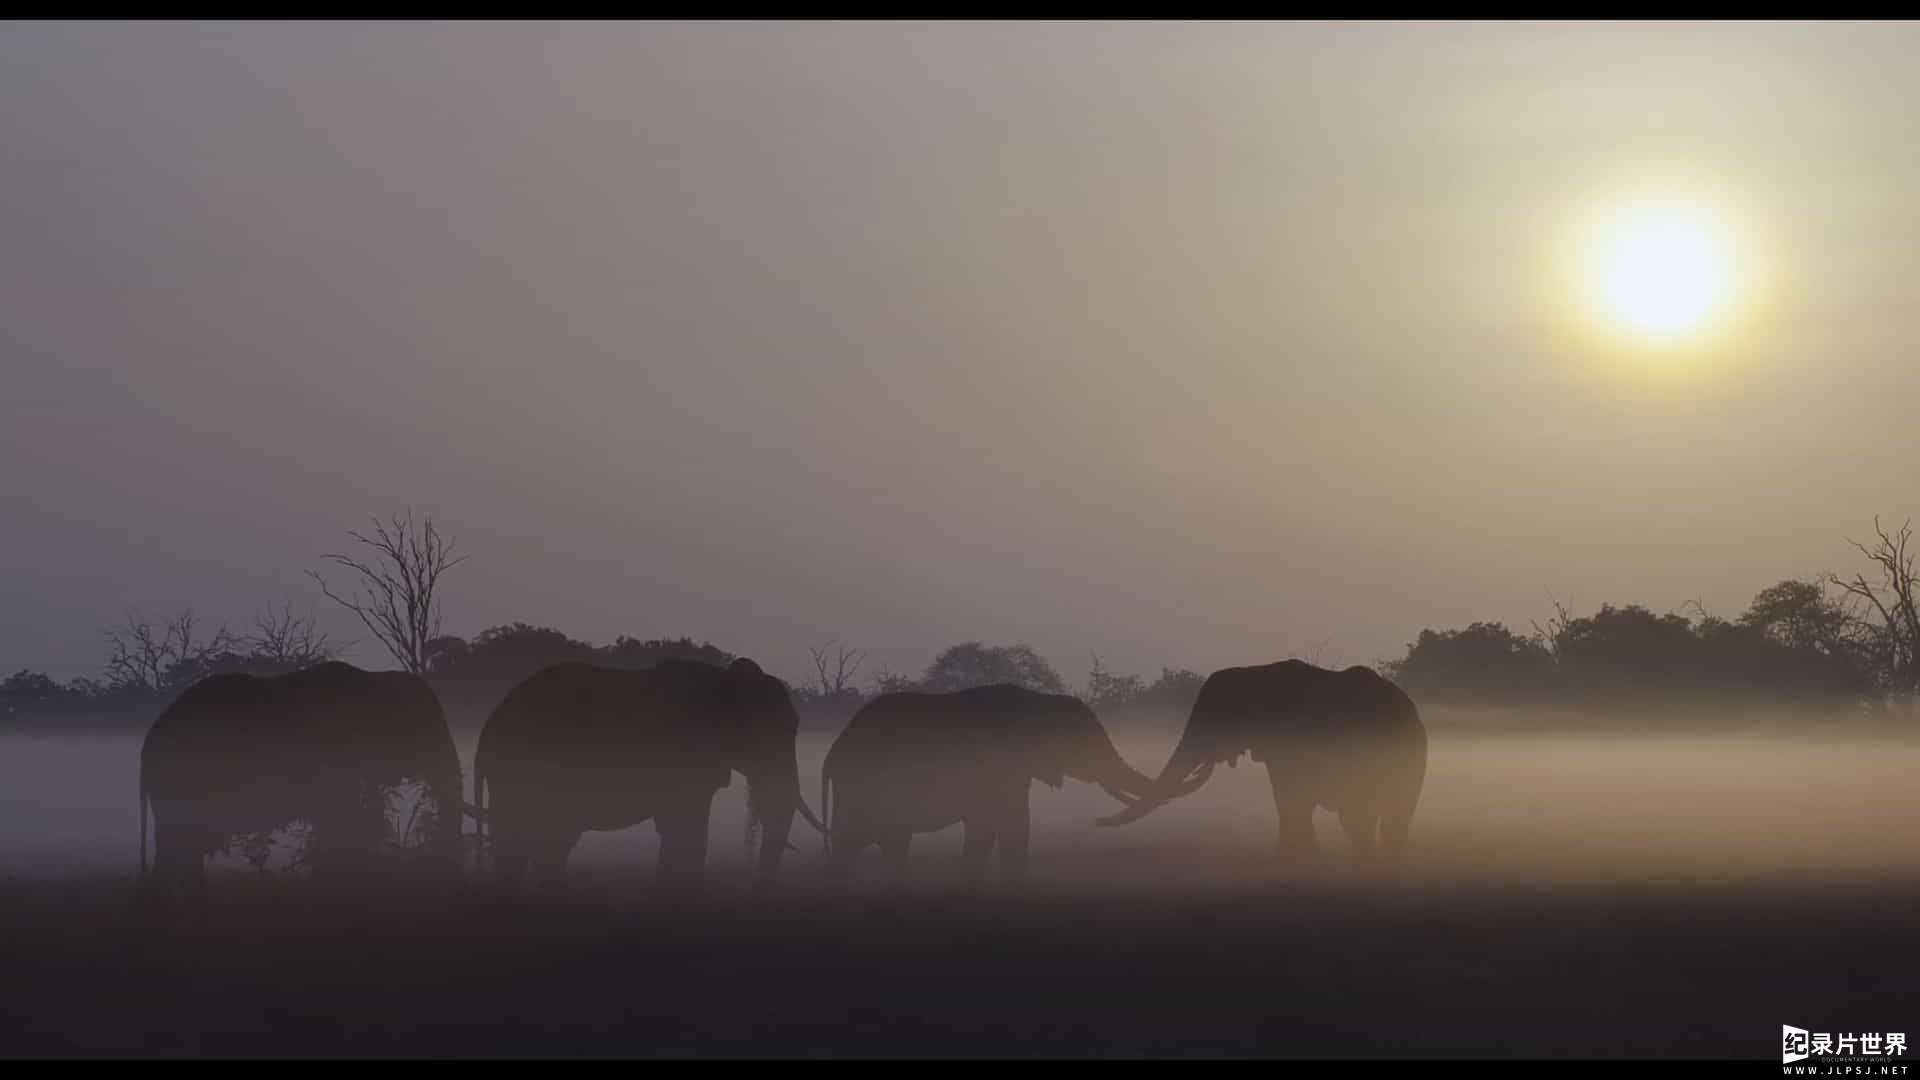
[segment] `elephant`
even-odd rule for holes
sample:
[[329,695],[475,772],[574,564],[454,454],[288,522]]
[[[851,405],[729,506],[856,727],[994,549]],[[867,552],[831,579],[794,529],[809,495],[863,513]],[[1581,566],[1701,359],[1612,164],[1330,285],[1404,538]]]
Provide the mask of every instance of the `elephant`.
[[652,819],[660,838],[655,887],[663,894],[688,895],[703,888],[711,799],[739,771],[748,780],[749,842],[756,827],[764,832],[752,883],[755,900],[766,898],[778,871],[796,809],[816,828],[823,828],[801,797],[795,747],[799,719],[784,683],[743,657],[727,667],[674,659],[645,670],[617,670],[574,661],[545,668],[518,684],[491,713],[481,733],[475,757],[475,802],[491,847],[494,871],[501,884],[515,886],[529,870],[557,886],[572,848],[586,831],[617,830]]
[[[342,662],[327,662],[283,675],[217,674],[194,683],[162,712],[145,736],[140,759],[141,877],[163,893],[204,883],[204,857],[227,847],[235,835],[270,831],[301,820],[313,826],[308,856],[315,874],[327,878],[363,860],[387,833],[385,789],[407,778],[425,782],[425,800],[414,818],[441,868],[457,874],[461,855],[462,795],[460,762],[439,701],[424,679],[404,672],[369,672]],[[150,874],[147,863],[148,807],[153,817],[154,860]]]
[[821,810],[827,818],[829,881],[844,886],[861,849],[878,843],[898,882],[904,882],[910,836],[964,822],[963,866],[970,882],[979,882],[996,845],[1003,880],[1018,883],[1027,873],[1029,850],[1029,786],[1036,779],[1058,789],[1067,777],[1093,782],[1124,804],[1152,789],[1152,781],[1126,764],[1093,711],[1077,698],[1002,684],[944,693],[898,692],[878,696],[854,715],[832,745],[822,767]]
[[1335,672],[1294,659],[1266,665],[1230,668],[1214,672],[1202,686],[1178,744],[1150,790],[1125,810],[1098,821],[1102,825],[1125,825],[1204,785],[1218,762],[1234,763],[1246,752],[1267,765],[1279,827],[1279,850],[1285,856],[1311,856],[1315,847],[1311,816],[1318,806],[1335,812],[1356,853],[1371,853],[1378,844],[1395,855],[1404,848],[1426,773],[1427,737],[1416,706],[1399,687],[1363,665]]

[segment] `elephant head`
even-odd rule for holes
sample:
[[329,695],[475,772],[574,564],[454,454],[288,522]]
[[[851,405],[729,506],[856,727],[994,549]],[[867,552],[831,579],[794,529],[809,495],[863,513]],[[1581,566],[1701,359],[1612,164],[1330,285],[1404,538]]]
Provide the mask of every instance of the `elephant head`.
[[[1235,763],[1244,752],[1274,768],[1274,762],[1301,750],[1334,751],[1336,763],[1320,781],[1331,785],[1355,806],[1382,807],[1400,819],[1410,817],[1425,774],[1426,737],[1415,706],[1400,689],[1365,666],[1333,672],[1295,659],[1266,665],[1223,669],[1210,676],[1200,690],[1177,747],[1143,799],[1099,824],[1127,824],[1204,785],[1219,762]],[[1315,768],[1328,771],[1324,756]]]
[[796,811],[814,828],[824,833],[826,829],[801,796],[796,751],[798,715],[784,683],[769,675],[750,659],[736,659],[720,676],[719,705],[730,722],[726,726],[735,739],[729,750],[729,766],[746,778],[748,786],[748,842],[758,831],[761,841],[754,881],[756,891],[765,891],[777,873]]
[[1133,768],[1123,759],[1094,711],[1076,697],[1048,694],[1036,712],[1030,746],[1033,778],[1058,789],[1068,777],[1097,785],[1118,801],[1129,804],[1153,790],[1153,781]]
[[[1210,676],[1199,693],[1179,741],[1158,777],[1151,780],[1139,799],[1120,812],[1097,821],[1099,825],[1118,826],[1136,821],[1176,798],[1188,795],[1206,784],[1218,762],[1233,763],[1253,746],[1256,734],[1253,730],[1251,706],[1235,673],[1249,669],[1229,669]],[[1278,701],[1270,697],[1261,704],[1285,709],[1284,693]]]

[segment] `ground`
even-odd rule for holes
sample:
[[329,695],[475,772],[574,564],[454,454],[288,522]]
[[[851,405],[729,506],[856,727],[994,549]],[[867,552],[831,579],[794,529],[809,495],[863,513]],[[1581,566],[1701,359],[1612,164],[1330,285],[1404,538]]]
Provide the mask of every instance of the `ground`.
[[1054,889],[1019,899],[920,889],[898,898],[870,888],[849,902],[790,892],[765,911],[722,897],[700,912],[664,912],[643,899],[526,899],[465,885],[444,898],[398,889],[331,900],[307,889],[227,885],[199,910],[144,910],[124,883],[8,886],[0,896],[7,933],[0,941],[0,1041],[9,1056],[640,1056],[1769,1058],[1779,1026],[1886,1031],[1912,1027],[1910,958],[1920,954],[1920,885],[1557,887],[1424,886],[1320,877],[1228,890],[1107,897]]

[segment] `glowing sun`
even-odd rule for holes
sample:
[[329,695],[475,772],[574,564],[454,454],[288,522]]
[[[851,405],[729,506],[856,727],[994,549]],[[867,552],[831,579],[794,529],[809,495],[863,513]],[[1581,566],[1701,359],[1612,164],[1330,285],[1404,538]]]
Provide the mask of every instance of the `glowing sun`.
[[1692,332],[1711,321],[1726,304],[1732,277],[1726,241],[1709,212],[1683,203],[1633,206],[1599,224],[1588,241],[1584,275],[1588,291],[1606,317],[1622,327],[1647,336],[1668,337]]

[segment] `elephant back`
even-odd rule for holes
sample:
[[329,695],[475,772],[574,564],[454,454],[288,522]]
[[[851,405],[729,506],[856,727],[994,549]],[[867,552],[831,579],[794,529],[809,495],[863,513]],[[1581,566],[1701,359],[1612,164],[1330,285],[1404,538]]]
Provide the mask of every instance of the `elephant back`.
[[669,661],[638,672],[570,662],[541,670],[514,688],[487,719],[476,751],[475,767],[492,785],[524,774],[530,778],[615,774],[629,778],[635,769],[698,769],[710,773],[716,786],[725,786],[731,775],[723,753],[735,740],[738,712],[731,697],[740,682],[723,669],[690,661]]

